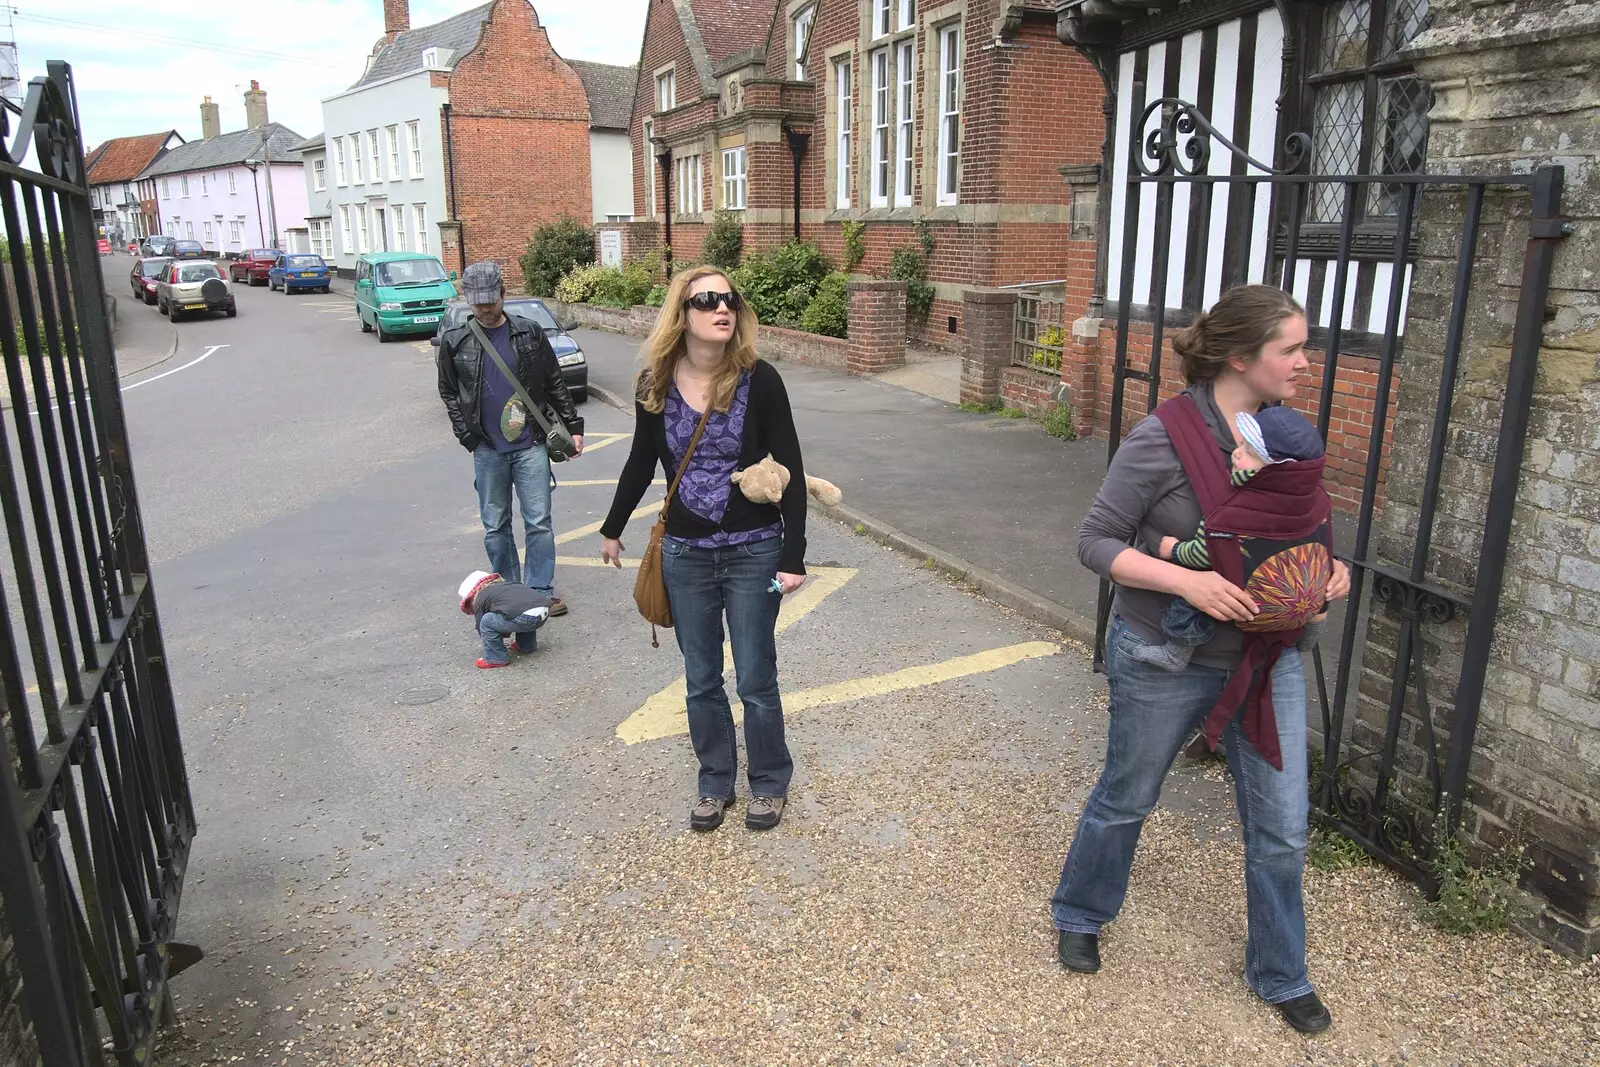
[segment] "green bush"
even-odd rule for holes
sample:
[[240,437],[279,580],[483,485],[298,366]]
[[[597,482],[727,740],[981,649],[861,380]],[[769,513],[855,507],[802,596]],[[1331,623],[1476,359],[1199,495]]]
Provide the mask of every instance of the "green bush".
[[816,245],[808,242],[792,241],[785,245],[745,257],[743,264],[729,276],[752,306],[761,322],[784,327],[795,327],[814,297],[819,284],[832,270],[832,265]]
[[729,211],[716,211],[704,241],[702,253],[705,262],[732,271],[739,266],[742,253],[743,227],[741,214]]
[[661,308],[664,304],[667,291],[667,287],[663,285],[656,285],[651,288],[644,301],[645,305],[656,308]]
[[908,320],[920,324],[926,321],[931,311],[935,293],[933,286],[927,282],[927,254],[915,248],[905,247],[894,250],[891,256],[890,279],[904,281],[908,284],[906,301]]
[[864,241],[865,222],[857,220],[846,220],[841,223],[844,247],[844,262],[843,269],[847,272],[855,270],[864,259],[866,251]]
[[619,267],[608,267],[597,265],[578,267],[560,279],[555,288],[555,297],[565,302],[584,302],[600,306],[626,308],[645,302],[652,290],[657,287],[658,267],[652,258]]
[[604,272],[615,268],[608,268],[597,265],[575,267],[559,279],[554,288],[554,296],[559,300],[570,303],[579,303],[588,302],[598,286],[600,277]]
[[595,260],[595,232],[570,215],[536,230],[519,260],[527,293],[537,296],[552,296],[558,282],[576,268],[593,264]]
[[848,335],[849,301],[847,289],[849,275],[841,271],[828,274],[818,286],[815,294],[801,316],[801,328],[808,332],[842,339]]

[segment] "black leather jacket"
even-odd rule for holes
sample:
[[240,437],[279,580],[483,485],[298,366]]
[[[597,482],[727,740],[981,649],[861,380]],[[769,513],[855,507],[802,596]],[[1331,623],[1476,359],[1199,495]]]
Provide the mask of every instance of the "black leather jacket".
[[[485,441],[482,423],[482,381],[487,355],[465,321],[441,335],[437,358],[439,391],[458,441],[471,452]],[[582,434],[584,425],[565,383],[551,346],[540,327],[517,316],[507,316],[511,329],[511,341],[517,357],[514,369],[528,396],[548,414],[552,409],[575,437]],[[535,444],[543,444],[545,435],[536,419],[529,422]],[[491,372],[500,373],[491,365]]]

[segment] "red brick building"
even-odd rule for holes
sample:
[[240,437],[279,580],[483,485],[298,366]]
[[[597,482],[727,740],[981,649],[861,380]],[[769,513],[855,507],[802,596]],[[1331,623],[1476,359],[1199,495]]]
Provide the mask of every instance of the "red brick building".
[[1084,175],[1092,190],[1105,134],[1102,81],[1088,61],[1056,40],[1054,7],[1043,2],[868,0],[651,0],[631,124],[636,222],[629,227],[629,255],[670,237],[674,259],[696,259],[714,210],[741,212],[747,250],[780,244],[796,234],[817,242],[836,263],[844,258],[842,222],[864,222],[866,255],[857,273],[886,277],[894,249],[917,245],[919,223],[934,241],[929,267],[936,302],[922,332],[926,340],[953,344],[961,331],[962,293],[967,287],[1065,282],[1069,314],[1082,313],[1093,288],[1093,196],[1083,197],[1074,227],[1072,177]]
[[307,157],[310,230],[343,272],[351,272],[358,256],[372,251],[416,251],[439,255],[450,270],[486,257],[501,262],[511,286],[521,285],[517,260],[536,227],[569,214],[586,222],[631,214],[630,179],[615,173],[628,167],[626,124],[635,76],[631,68],[567,61],[557,53],[529,0],[492,0],[431,25],[412,27],[408,0],[384,0],[385,34],[373,47],[361,77],[351,88],[323,101],[324,139],[301,146]]

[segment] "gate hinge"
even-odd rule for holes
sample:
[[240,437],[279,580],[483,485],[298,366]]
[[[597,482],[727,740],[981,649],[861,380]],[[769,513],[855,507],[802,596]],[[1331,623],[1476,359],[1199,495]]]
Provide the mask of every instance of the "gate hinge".
[[1557,239],[1571,236],[1575,231],[1574,225],[1568,218],[1557,216],[1530,219],[1530,237],[1536,239]]

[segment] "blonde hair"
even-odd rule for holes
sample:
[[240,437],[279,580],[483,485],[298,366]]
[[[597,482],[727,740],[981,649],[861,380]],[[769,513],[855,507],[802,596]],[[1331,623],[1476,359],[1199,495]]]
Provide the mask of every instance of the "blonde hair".
[[[646,411],[656,414],[663,412],[667,393],[674,380],[676,365],[686,354],[687,310],[685,304],[691,284],[701,279],[714,276],[723,277],[728,283],[729,291],[739,292],[724,269],[704,264],[673,276],[654,329],[644,344],[645,367],[640,373],[636,393]],[[759,320],[747,300],[736,315],[733,335],[727,343],[724,364],[712,380],[711,407],[724,413],[730,409],[741,373],[752,369],[757,359],[755,344]]]

